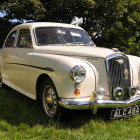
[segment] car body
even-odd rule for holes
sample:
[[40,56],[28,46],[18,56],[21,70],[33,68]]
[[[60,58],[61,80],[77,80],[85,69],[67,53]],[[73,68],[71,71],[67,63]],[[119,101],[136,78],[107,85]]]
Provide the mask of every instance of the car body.
[[50,117],[54,117],[58,116],[63,108],[72,109],[91,109],[95,115],[99,108],[115,108],[114,113],[112,113],[112,118],[119,118],[123,116],[131,115],[139,113],[140,95],[140,58],[135,56],[127,55],[115,49],[109,49],[96,46],[81,27],[68,24],[43,22],[34,23],[26,23],[17,26],[10,31],[0,52],[0,66],[1,82],[9,86],[27,96],[35,100],[39,99],[46,114]]

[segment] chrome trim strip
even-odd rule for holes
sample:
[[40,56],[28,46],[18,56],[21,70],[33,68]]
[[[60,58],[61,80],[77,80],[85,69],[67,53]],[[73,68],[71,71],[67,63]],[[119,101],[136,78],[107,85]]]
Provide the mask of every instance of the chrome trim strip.
[[40,67],[32,65],[25,64],[19,63],[7,63],[5,64],[18,65],[25,66],[34,68],[48,71],[54,72],[54,69],[50,67]]

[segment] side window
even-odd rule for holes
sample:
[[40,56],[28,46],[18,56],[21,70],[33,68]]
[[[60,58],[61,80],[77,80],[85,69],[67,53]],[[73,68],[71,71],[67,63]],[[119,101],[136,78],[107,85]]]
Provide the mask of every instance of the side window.
[[17,33],[16,35],[17,31],[16,30],[12,32],[11,32],[8,37],[5,44],[5,47],[14,47],[14,45],[16,37]]
[[29,29],[20,29],[19,34],[17,45],[17,47],[22,48],[32,48],[32,41],[30,31]]

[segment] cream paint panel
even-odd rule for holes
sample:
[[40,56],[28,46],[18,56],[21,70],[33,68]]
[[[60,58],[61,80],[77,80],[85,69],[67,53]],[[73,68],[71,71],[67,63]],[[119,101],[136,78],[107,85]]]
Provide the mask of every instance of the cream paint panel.
[[13,49],[9,57],[10,58],[10,62],[7,62],[12,64],[9,64],[10,71],[9,75],[11,78],[10,77],[10,82],[20,88],[21,88],[26,91],[28,90],[28,77],[29,73],[28,72],[28,66],[26,66],[28,63],[28,54],[30,51],[30,49],[22,48],[13,48]]
[[2,55],[1,61],[2,59],[1,67],[1,71],[2,79],[3,81],[7,81],[7,84],[9,82],[8,73],[7,75],[8,71],[8,68],[6,64],[6,61],[10,61],[8,60],[9,58],[8,59],[9,53],[9,52],[6,48],[2,48],[4,49],[1,49]]
[[[88,61],[87,62],[87,58],[84,57],[80,59],[82,60],[88,64],[92,69],[96,79],[94,80],[96,81],[95,90],[97,90],[97,88],[99,80],[99,72],[98,72],[96,67],[91,63]],[[93,59],[93,58],[92,57],[92,59]]]
[[97,57],[104,58],[109,55],[113,53],[114,53],[114,51],[110,49],[105,48],[101,48],[93,46],[59,46],[61,45],[57,46],[56,45],[54,46],[36,46],[36,52],[46,54],[44,53],[48,54],[52,54],[67,55],[71,56],[84,57]]
[[132,70],[132,75],[133,75],[132,79],[133,81],[133,85],[136,86],[139,82],[140,84],[140,58],[135,56],[128,55]]
[[9,81],[4,80],[3,82],[10,87],[18,91],[24,95],[32,99],[36,100],[36,95],[31,93],[26,90],[25,91],[22,87],[21,89],[20,87],[15,85],[11,83],[9,83]]
[[33,52],[33,49],[19,48],[4,48],[3,53],[3,70],[2,74],[4,82],[8,85],[28,96],[34,98],[34,97],[33,93],[29,93],[28,91],[29,87],[29,83],[28,79],[29,77],[28,64],[29,56],[28,54],[30,51]]
[[[95,76],[90,66],[85,62],[76,58],[75,58],[64,56],[57,55],[45,54],[31,53],[30,56],[30,62],[32,65],[40,67],[49,67],[54,69],[54,72],[50,72],[43,70],[44,71],[34,68],[30,67],[29,70],[30,75],[29,76],[29,81],[30,89],[29,87],[30,92],[34,93],[35,92],[35,88],[37,77],[39,74],[44,73],[48,74],[52,79],[56,87],[59,97],[68,98],[74,98],[85,97],[90,96],[93,91],[95,91]],[[87,74],[85,79],[81,84],[81,89],[80,87],[81,94],[78,96],[74,95],[75,87],[75,82],[71,80],[70,75],[70,69],[76,65],[81,65],[85,67]]]
[[100,88],[104,88],[105,89],[105,93],[106,95],[110,95],[109,86],[107,74],[105,63],[104,59],[98,58],[88,58],[87,61],[89,61],[96,69],[99,74],[99,79],[97,85],[97,90]]
[[[18,80],[16,77],[22,77],[18,74],[23,70],[24,72],[24,68],[28,68],[27,67],[20,65],[18,67],[15,65],[14,64],[12,69],[15,70],[16,73],[10,75],[14,75],[15,81],[9,82],[17,86],[18,87],[21,88],[21,87],[29,93],[33,95],[35,95],[36,91],[35,92],[36,86],[35,88],[37,78],[40,74],[45,73],[49,75],[53,80],[57,87],[57,89],[60,97],[69,98],[83,97],[90,96],[93,91],[95,91],[95,74],[91,68],[91,67],[81,60],[72,58],[70,57],[57,55],[56,54],[54,58],[54,55],[46,54],[39,54],[29,53],[29,49],[24,49],[24,51],[20,52],[22,50],[18,49],[17,50],[13,52],[19,55],[15,57],[17,57],[18,59],[18,61],[11,61],[14,62],[19,63],[19,56],[20,57],[24,56],[25,58],[23,59],[28,59],[26,64],[32,65],[34,66],[45,67],[50,66],[56,70],[55,73],[45,71],[34,68],[29,68],[29,73],[25,73],[26,75],[23,76],[24,80],[22,78]],[[81,65],[87,65],[84,67],[89,67],[85,70],[87,71],[87,76],[84,82],[82,82],[80,90],[81,90],[81,94],[80,96],[76,96],[73,94],[75,89],[74,84],[74,83],[70,78],[70,70],[73,66],[78,65],[80,64],[81,62]],[[65,89],[64,87],[65,83],[70,86],[65,86]],[[25,81],[26,79],[27,78],[30,80],[26,82]],[[32,59],[32,54],[35,57],[33,58]],[[69,64],[71,64],[71,66],[66,66]],[[46,57],[51,56],[49,59]],[[27,53],[25,56],[25,51]],[[26,86],[24,89],[23,87],[26,85]],[[26,56],[27,54],[30,56]],[[17,68],[19,69],[17,72]],[[60,58],[60,59],[57,58],[61,57]],[[72,62],[74,61],[75,63]],[[24,64],[26,63],[21,63]],[[18,54],[17,52],[18,50]]]
[[49,26],[54,27],[60,27],[73,28],[79,29],[83,30],[81,27],[70,24],[59,23],[49,22],[34,22],[32,23],[27,23],[21,24],[17,26],[16,27],[20,28],[24,26],[29,26],[33,28],[40,27],[51,27]]

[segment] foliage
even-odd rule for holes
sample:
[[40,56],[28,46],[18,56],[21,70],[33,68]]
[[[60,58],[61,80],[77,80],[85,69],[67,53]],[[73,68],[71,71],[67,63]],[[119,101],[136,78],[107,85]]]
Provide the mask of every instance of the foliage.
[[33,20],[35,21],[43,17],[43,14],[44,10],[42,6],[42,5],[39,0],[23,0],[25,1],[19,0],[8,0],[10,1],[4,0],[6,1],[2,4],[1,5],[1,11],[4,11],[6,13],[5,18],[9,20],[16,19],[17,19],[22,22],[24,21],[22,20]]
[[0,3],[0,11],[7,13],[4,18],[9,21],[9,20],[16,19],[20,22],[27,21],[45,21],[58,22],[71,23],[75,17],[82,18],[83,23],[79,24],[87,31],[98,46],[102,46],[110,48],[118,48],[122,51],[124,51],[131,54],[140,55],[140,13],[140,0],[23,0],[25,1],[17,0],[2,0]]
[[0,18],[0,28],[1,26],[0,31],[0,46],[2,46],[5,39],[8,33],[11,29],[13,27],[19,23],[12,23],[9,21],[3,18]]
[[[84,111],[72,111],[66,112],[66,115],[64,119],[59,121],[55,120],[48,120],[44,114],[40,110],[40,108],[36,102],[20,94],[9,88],[1,88],[0,91],[0,139],[3,140],[40,140],[47,140],[45,139],[54,140],[110,140],[139,140],[140,133],[139,128],[140,130],[140,116],[130,117],[123,120],[110,121],[106,119],[98,113],[98,115],[91,115],[90,112]],[[105,114],[106,112],[101,111],[101,114]]]
[[[140,13],[140,1],[138,0],[124,0],[126,1],[118,0],[110,0],[106,1],[104,0],[100,0],[103,2],[98,5],[96,4],[97,8],[96,6],[95,10],[97,18],[95,20],[95,28],[94,28],[97,33],[93,38],[97,41],[97,44],[111,48],[111,47],[120,48],[121,50],[131,54],[140,55]],[[89,22],[87,25],[90,24]],[[100,11],[101,9],[101,13]]]

